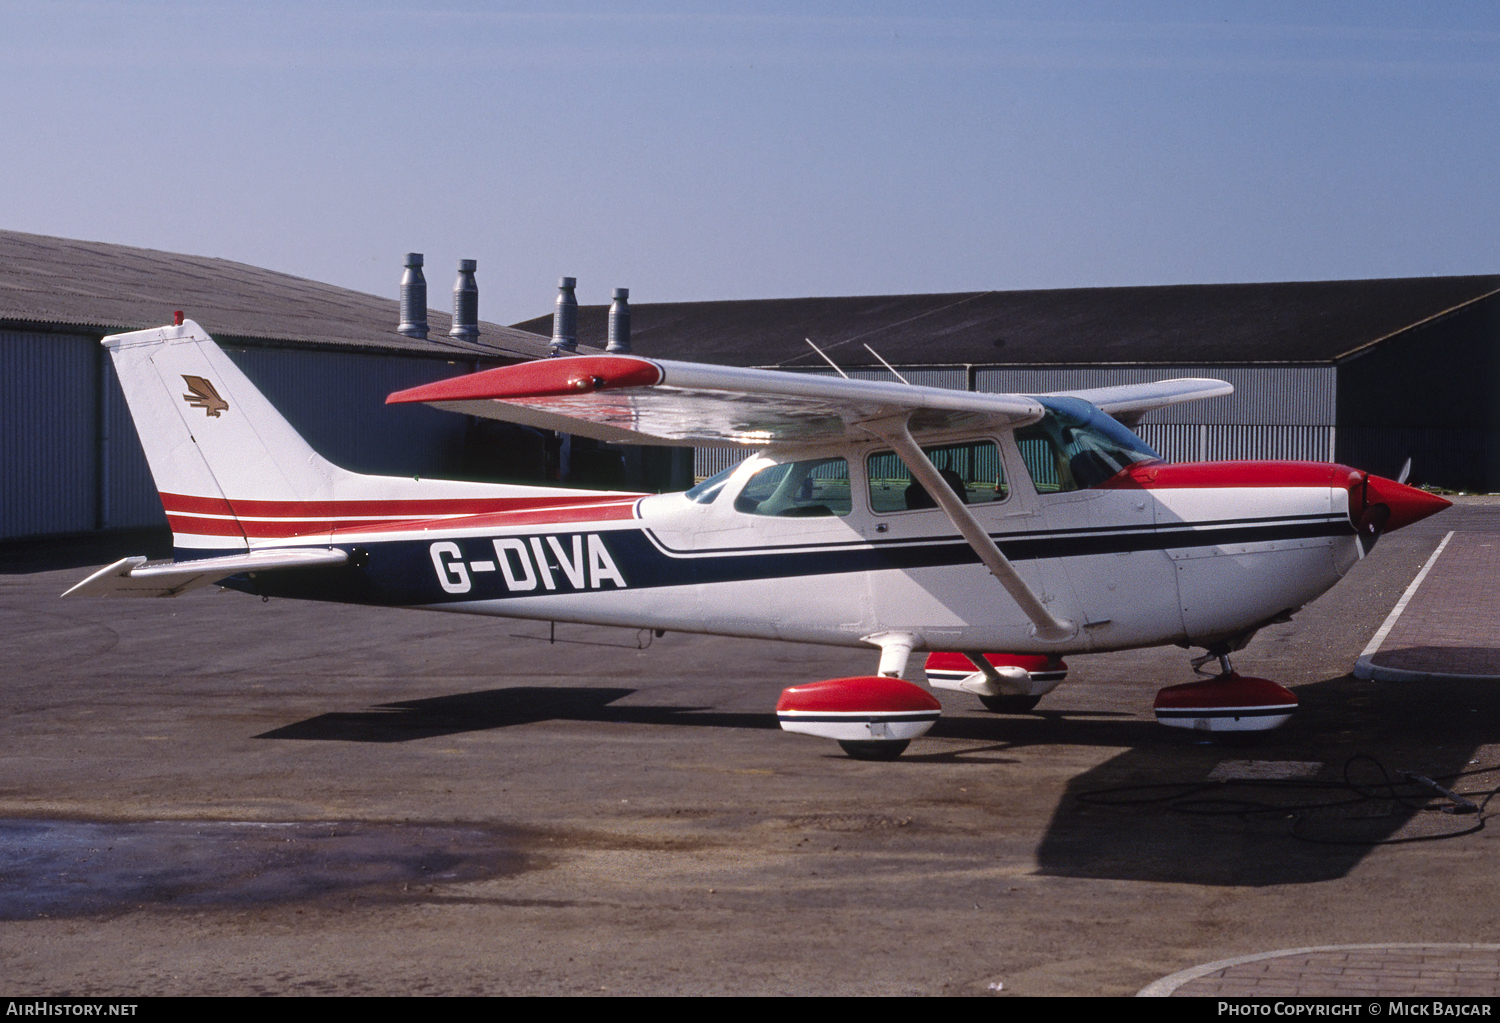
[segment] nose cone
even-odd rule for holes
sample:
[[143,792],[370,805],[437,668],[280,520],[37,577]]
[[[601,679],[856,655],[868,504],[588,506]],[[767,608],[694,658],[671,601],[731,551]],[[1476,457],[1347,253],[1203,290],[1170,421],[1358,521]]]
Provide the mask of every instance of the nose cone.
[[1367,508],[1382,504],[1389,509],[1389,515],[1384,524],[1383,531],[1388,532],[1416,522],[1451,506],[1451,502],[1437,495],[1388,479],[1371,475],[1367,479],[1368,497],[1365,503]]

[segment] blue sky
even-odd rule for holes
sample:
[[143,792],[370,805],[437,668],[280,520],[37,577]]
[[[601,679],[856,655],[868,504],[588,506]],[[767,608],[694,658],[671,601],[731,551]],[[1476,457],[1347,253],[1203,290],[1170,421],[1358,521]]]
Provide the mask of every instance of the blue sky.
[[549,311],[558,275],[577,276],[581,302],[607,302],[612,286],[630,286],[634,302],[1175,283],[1500,273],[1500,6],[1493,3],[1071,3],[521,4],[465,2],[19,2],[0,1],[0,227],[229,258],[394,297],[404,251],[426,252],[433,305],[445,306],[457,258],[478,258],[482,317],[507,323]]

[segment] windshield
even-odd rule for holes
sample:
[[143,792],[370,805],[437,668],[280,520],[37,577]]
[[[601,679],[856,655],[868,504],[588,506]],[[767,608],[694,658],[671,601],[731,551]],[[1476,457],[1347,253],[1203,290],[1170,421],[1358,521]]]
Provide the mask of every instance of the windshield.
[[718,495],[730,477],[739,467],[740,462],[707,478],[685,492],[685,497],[702,504],[711,504]]
[[1061,493],[1098,486],[1132,464],[1144,461],[1160,460],[1160,456],[1142,440],[1118,422],[1082,399],[1061,397],[1037,398],[1049,411],[1039,422],[1015,430],[1015,439],[1038,493]]

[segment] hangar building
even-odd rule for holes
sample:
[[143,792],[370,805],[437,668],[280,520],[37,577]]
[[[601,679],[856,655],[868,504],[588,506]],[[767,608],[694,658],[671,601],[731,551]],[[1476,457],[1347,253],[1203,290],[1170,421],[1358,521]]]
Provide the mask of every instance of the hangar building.
[[[632,305],[633,349],[643,356],[832,373],[804,339],[811,339],[852,376],[891,379],[866,344],[914,383],[990,392],[1038,392],[1189,376],[1217,377],[1235,384],[1236,394],[1149,413],[1138,432],[1170,461],[1264,458],[1334,460],[1392,477],[1411,456],[1413,480],[1460,490],[1500,492],[1500,275],[1352,281],[1166,286],[682,303]],[[607,306],[583,306],[577,319],[580,343],[603,344]],[[706,476],[738,456],[733,451],[700,449],[696,473]],[[546,333],[549,319],[540,317],[515,326]]]
[[[314,446],[337,464],[366,473],[541,479],[544,466],[514,463],[522,456],[542,457],[540,445],[491,445],[494,426],[419,406],[386,406],[383,399],[392,391],[485,367],[546,356],[549,340],[499,325],[480,323],[477,342],[450,339],[450,316],[429,309],[429,339],[398,335],[398,302],[221,259],[0,231],[0,540],[165,525],[165,517],[111,363],[99,340],[103,335],[171,323],[176,309],[203,326]],[[447,280],[433,288],[446,296]],[[393,264],[393,292],[400,268]]]
[[[1170,460],[1237,457],[1334,459],[1392,476],[1412,456],[1413,480],[1467,490],[1500,491],[1500,275],[1371,281],[1179,286],[633,305],[633,348],[642,355],[831,373],[802,339],[811,338],[853,376],[890,378],[864,346],[870,345],[914,383],[987,391],[1035,392],[1187,375],[1216,376],[1236,384],[1237,394],[1151,414],[1140,432]],[[550,315],[508,327],[481,322],[476,341],[449,337],[450,316],[430,309],[426,339],[397,334],[398,302],[229,261],[123,246],[0,231],[0,540],[160,526],[165,519],[100,336],[169,323],[175,309],[200,322],[318,450],[355,472],[541,481],[557,475],[556,438],[420,407],[383,405],[387,393],[440,378],[549,354]],[[601,450],[584,443],[572,449],[570,483],[650,490],[687,486],[690,474],[669,449]],[[586,349],[605,345],[607,306],[578,309],[578,339]],[[704,448],[697,455],[696,475],[708,475],[739,457],[739,452]]]

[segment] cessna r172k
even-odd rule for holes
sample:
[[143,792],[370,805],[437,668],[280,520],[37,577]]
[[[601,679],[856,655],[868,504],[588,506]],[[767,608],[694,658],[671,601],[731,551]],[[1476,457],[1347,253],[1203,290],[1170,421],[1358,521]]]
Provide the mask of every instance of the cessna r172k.
[[1168,644],[1206,649],[1193,667],[1217,659],[1219,674],[1159,692],[1155,712],[1164,724],[1214,731],[1258,731],[1286,721],[1297,698],[1277,683],[1237,675],[1227,659],[1267,623],[1280,621],[1335,584],[1381,535],[1447,507],[1442,498],[1340,465],[1298,462],[1165,463],[1126,426],[1151,409],[1232,392],[1223,381],[1183,379],[1044,395],[996,394],[619,356],[572,356],[492,369],[399,392],[388,398],[609,441],[637,444],[744,446],[758,453],[685,492],[656,495],[361,475],[339,469],[314,452],[196,323],[190,322],[106,338],[174,535],[175,561],[126,558],[95,573],[64,595],[172,596],[211,582],[257,594],[879,649],[876,674],[787,688],[777,708],[785,729],[836,738],[853,757],[892,758],[931,726],[941,707],[928,691],[902,679],[911,652],[928,651],[928,684],[972,693],[994,711],[1027,711],[1064,676],[1062,655]]

